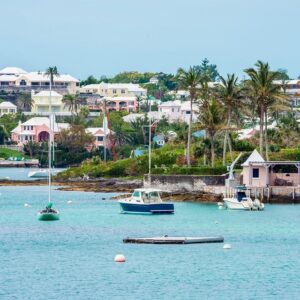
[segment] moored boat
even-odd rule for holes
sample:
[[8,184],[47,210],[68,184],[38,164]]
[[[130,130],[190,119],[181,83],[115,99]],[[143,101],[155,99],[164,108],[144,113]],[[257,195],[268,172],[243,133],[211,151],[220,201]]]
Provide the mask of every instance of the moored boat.
[[141,188],[139,189],[135,189],[130,198],[123,199],[119,200],[119,203],[123,213],[138,213],[159,214],[170,214],[174,213],[174,204],[165,202],[162,201],[160,195],[160,190],[152,188]]
[[264,204],[260,202],[257,198],[254,201],[250,196],[250,190],[243,186],[239,186],[241,187],[236,187],[232,196],[230,197],[225,197],[223,200],[225,204],[226,208],[233,210],[264,210]]
[[38,219],[41,221],[54,221],[59,220],[59,211],[52,208],[53,204],[50,202],[48,204],[45,209],[38,212]]

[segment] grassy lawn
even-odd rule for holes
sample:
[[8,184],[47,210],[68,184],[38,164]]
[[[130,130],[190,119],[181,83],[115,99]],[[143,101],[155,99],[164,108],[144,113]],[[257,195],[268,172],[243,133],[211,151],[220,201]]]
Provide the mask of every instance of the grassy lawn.
[[20,158],[22,157],[29,158],[25,156],[24,153],[18,151],[5,148],[0,148],[0,158],[7,159],[10,157],[20,157]]

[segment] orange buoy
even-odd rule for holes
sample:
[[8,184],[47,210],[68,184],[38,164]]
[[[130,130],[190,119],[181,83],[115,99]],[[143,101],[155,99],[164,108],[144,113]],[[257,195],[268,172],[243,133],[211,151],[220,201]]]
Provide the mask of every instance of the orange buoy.
[[122,263],[120,262],[125,262],[126,260],[124,255],[120,254],[118,254],[117,256],[116,254],[114,261],[117,262]]

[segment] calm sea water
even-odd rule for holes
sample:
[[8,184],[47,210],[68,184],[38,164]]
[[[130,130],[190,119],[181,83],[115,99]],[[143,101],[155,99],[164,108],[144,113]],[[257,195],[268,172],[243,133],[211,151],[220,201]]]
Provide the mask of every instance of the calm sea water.
[[[39,222],[36,217],[36,212],[47,203],[46,187],[0,187],[0,299],[171,299],[299,299],[300,255],[300,206],[286,205],[267,205],[265,212],[238,212],[218,210],[215,205],[206,205],[187,203],[176,203],[174,215],[151,216],[119,214],[119,203],[107,199],[112,195],[108,194],[54,191],[54,202],[61,211],[61,220],[56,222]],[[222,244],[185,245],[146,245],[122,244],[122,238],[129,236],[152,236],[165,234],[172,235],[223,235],[227,243],[233,245],[231,250],[223,250]],[[125,264],[114,263],[114,256],[119,253],[123,253],[127,259]],[[25,202],[31,204],[29,208],[24,207]],[[72,200],[73,204],[67,204],[67,200]]]

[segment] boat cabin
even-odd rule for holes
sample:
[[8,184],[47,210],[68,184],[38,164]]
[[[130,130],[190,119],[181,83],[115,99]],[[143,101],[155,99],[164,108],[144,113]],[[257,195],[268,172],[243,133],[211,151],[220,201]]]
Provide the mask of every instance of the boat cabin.
[[161,203],[162,201],[159,192],[159,190],[151,189],[135,189],[131,197],[133,201],[143,203]]

